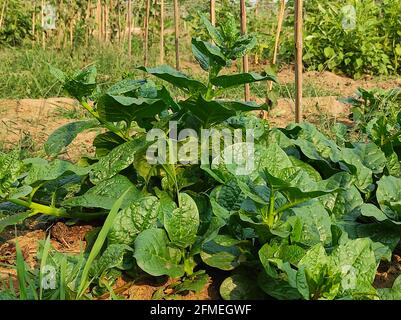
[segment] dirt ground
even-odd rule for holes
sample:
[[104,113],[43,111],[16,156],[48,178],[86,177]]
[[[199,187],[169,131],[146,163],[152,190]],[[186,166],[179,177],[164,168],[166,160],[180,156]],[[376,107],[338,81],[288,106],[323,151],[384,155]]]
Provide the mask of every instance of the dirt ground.
[[[26,99],[17,101],[13,100],[0,100],[0,149],[10,149],[19,145],[36,154],[44,155],[43,144],[51,133],[60,126],[72,121],[76,121],[82,113],[74,100],[66,98],[53,98],[41,100]],[[87,225],[67,226],[63,223],[59,222],[46,229],[31,227],[24,231],[9,230],[1,235],[6,241],[0,244],[0,265],[4,264],[11,265],[15,263],[15,242],[18,241],[28,265],[32,267],[36,264],[37,242],[46,238],[48,232],[51,236],[51,243],[56,250],[73,254],[79,253],[81,248],[85,246],[85,234],[94,227]],[[385,81],[375,80],[368,78],[356,81],[327,72],[320,73],[308,71],[305,75],[305,81],[316,84],[319,88],[345,96],[353,95],[358,87],[371,88],[377,87],[387,89],[401,86],[401,79]],[[304,98],[304,118],[312,122],[319,122],[327,120],[334,121],[349,122],[349,107],[339,102],[335,96]],[[167,287],[171,282],[153,284],[149,280],[142,283],[132,283],[121,278],[117,284],[117,292],[129,299],[150,299],[156,291]],[[93,140],[97,133],[93,131],[80,134],[62,155],[63,159],[74,161],[85,155],[92,155],[94,151],[92,145]],[[375,282],[376,287],[391,287],[397,276],[401,274],[401,252],[394,255],[391,263],[383,263],[379,268]],[[277,106],[266,117],[270,122],[272,126],[284,127],[294,119],[294,102],[289,99],[280,99]],[[183,299],[219,299],[217,286],[213,278],[199,294],[187,294]],[[294,75],[292,69],[288,68],[280,72],[278,77],[280,83],[293,83]],[[0,270],[0,280],[10,276],[15,277],[15,270],[2,266]]]

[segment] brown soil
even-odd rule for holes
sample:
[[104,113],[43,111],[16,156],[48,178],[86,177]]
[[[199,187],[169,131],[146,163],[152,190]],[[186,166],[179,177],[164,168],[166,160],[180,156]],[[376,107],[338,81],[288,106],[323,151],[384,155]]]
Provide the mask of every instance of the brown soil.
[[[63,116],[67,113],[73,115],[75,114],[83,116],[83,113],[74,100],[65,98],[52,98],[39,100],[32,99],[14,100],[4,100],[0,101],[0,114],[1,118],[0,125],[0,145],[5,149],[10,149],[17,146],[20,146],[34,152],[41,152],[43,144],[54,130],[70,122],[77,121],[76,119],[68,119]],[[89,155],[93,153],[92,142],[97,133],[93,132],[88,132],[83,134],[78,135],[77,139],[70,145],[61,157],[67,160],[77,160],[83,155]]]

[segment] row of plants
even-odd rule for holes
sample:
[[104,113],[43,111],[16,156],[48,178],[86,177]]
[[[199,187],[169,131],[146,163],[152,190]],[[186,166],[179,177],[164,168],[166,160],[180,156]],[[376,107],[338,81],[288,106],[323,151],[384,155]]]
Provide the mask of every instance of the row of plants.
[[[339,133],[337,141],[331,140],[310,123],[293,124],[284,129],[270,128],[266,121],[255,116],[251,111],[268,110],[270,106],[253,103],[218,99],[229,88],[259,81],[275,80],[274,75],[250,73],[221,74],[222,70],[255,46],[255,37],[241,36],[231,23],[216,29],[202,16],[203,22],[213,43],[194,38],[191,43],[194,56],[209,78],[205,84],[166,65],[154,68],[140,67],[147,74],[162,79],[182,91],[179,99],[173,98],[165,86],[158,86],[149,78],[139,80],[125,79],[104,91],[99,90],[94,65],[70,76],[53,67],[52,72],[63,84],[64,88],[91,115],[92,119],[70,123],[56,130],[44,145],[49,158],[20,159],[18,151],[0,155],[0,195],[2,211],[13,213],[0,220],[0,229],[40,214],[56,219],[81,220],[103,220],[103,226],[90,234],[86,251],[77,256],[58,253],[50,247],[50,239],[41,244],[39,259],[41,267],[51,265],[56,271],[56,286],[52,289],[43,288],[42,272],[27,271],[17,246],[18,295],[7,283],[0,294],[4,298],[41,299],[92,299],[106,292],[117,299],[114,284],[121,274],[134,279],[144,276],[179,278],[167,291],[156,291],[154,298],[174,299],[188,291],[200,291],[217,269],[225,278],[220,287],[222,299],[401,299],[401,277],[395,281],[392,288],[378,289],[372,286],[380,261],[389,261],[401,237],[401,111],[381,117],[381,103],[374,115],[366,105],[373,103],[366,95],[352,101],[354,118],[362,133],[359,141],[348,140],[348,132]],[[171,121],[177,121],[179,129],[190,129],[199,134],[202,129],[254,129],[254,169],[244,175],[238,174],[238,165],[225,163],[226,149],[208,165],[188,162],[150,164],[147,152],[152,144],[145,136],[154,127],[169,133]],[[57,158],[80,132],[99,127],[105,129],[94,140],[95,156],[83,158],[75,164]],[[168,140],[168,156],[175,147],[184,148],[191,144],[190,135],[180,139]],[[231,153],[243,152],[248,143],[236,143],[231,146]]]

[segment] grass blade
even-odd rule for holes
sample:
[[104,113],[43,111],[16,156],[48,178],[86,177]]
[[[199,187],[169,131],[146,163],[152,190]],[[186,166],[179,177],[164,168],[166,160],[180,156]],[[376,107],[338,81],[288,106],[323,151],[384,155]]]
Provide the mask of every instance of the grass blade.
[[25,263],[21,249],[17,241],[16,246],[16,258],[17,278],[19,286],[20,300],[27,300],[27,291],[25,278],[26,276],[26,272]]
[[43,272],[45,268],[49,254],[51,242],[50,241],[50,235],[49,235],[46,240],[43,247],[41,259],[39,277],[39,287],[40,285],[39,299],[42,300],[43,292],[42,279],[43,281]]
[[100,231],[86,262],[81,278],[80,283],[78,290],[77,299],[81,297],[89,285],[88,278],[90,268],[93,262],[99,253],[105,241],[111,227],[117,215],[125,197],[129,192],[132,188],[128,188],[120,198],[115,202],[108,215],[101,230]]

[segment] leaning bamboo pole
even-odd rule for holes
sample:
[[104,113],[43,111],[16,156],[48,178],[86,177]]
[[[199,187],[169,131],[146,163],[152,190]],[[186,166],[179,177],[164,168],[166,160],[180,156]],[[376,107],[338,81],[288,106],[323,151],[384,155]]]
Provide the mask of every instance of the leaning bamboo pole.
[[179,22],[180,16],[179,11],[178,0],[174,0],[174,14],[175,34],[175,47],[176,65],[176,69],[179,70],[180,68],[180,63],[179,44]]
[[149,39],[149,27],[150,9],[150,0],[146,0],[146,14],[144,20],[144,66],[147,66],[148,62],[148,49],[149,43],[148,45]]
[[210,0],[210,20],[212,25],[215,26],[216,22],[215,7],[215,0]]
[[128,25],[128,56],[130,60],[132,57],[132,1],[130,0],[128,0],[128,11],[127,15]]
[[299,124],[302,120],[302,99],[303,91],[302,93],[303,85],[303,62],[302,64],[303,56],[303,38],[302,34],[303,26],[303,0],[296,0],[295,3],[295,47],[296,53],[295,76],[296,97],[295,104],[295,122]]
[[[278,17],[276,34],[275,41],[274,50],[272,60],[272,65],[276,65],[277,61],[278,52],[280,37],[281,34],[284,17],[285,11],[285,0],[280,0],[280,5],[278,13]],[[273,82],[269,80],[268,85],[268,90],[271,91],[273,87]]]
[[164,54],[165,56],[164,47],[164,0],[160,0],[160,64],[164,64]]
[[[247,24],[246,9],[245,0],[240,0],[240,4],[241,22],[241,34],[246,34],[247,30]],[[244,55],[243,60],[243,72],[246,73],[250,70],[249,69],[248,55]],[[245,84],[244,89],[244,93],[245,101],[249,101],[250,99],[250,89],[249,84]]]

